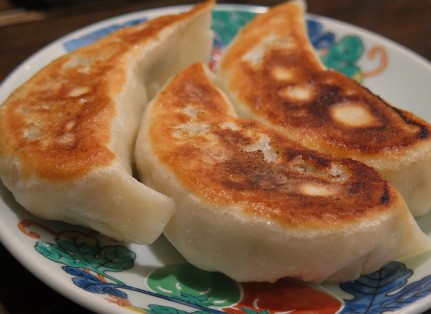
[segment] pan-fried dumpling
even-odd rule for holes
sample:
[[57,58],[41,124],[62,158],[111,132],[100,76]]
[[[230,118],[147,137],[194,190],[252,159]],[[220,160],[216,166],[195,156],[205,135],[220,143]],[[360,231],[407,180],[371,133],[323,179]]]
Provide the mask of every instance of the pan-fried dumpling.
[[431,248],[431,240],[420,230],[400,194],[372,168],[357,161],[325,155],[305,148],[281,133],[256,121],[238,118],[227,99],[211,80],[203,66],[196,64],[177,74],[147,107],[136,143],[136,162],[142,181],[174,199],[176,206],[175,211],[164,232],[168,239],[188,261],[205,270],[222,272],[239,281],[272,281],[288,276],[307,281],[343,281],[357,278],[360,274],[374,271],[393,259],[422,252]]
[[223,88],[230,97],[240,116],[257,119],[283,132],[292,139],[311,149],[337,156],[354,158],[374,167],[383,177],[396,186],[404,197],[412,213],[419,216],[428,212],[431,207],[431,125],[411,113],[395,108],[346,76],[333,70],[326,69],[317,57],[307,36],[304,14],[304,4],[299,1],[292,1],[272,8],[267,12],[256,17],[242,29],[223,55],[217,71]]
[[207,60],[212,46],[212,33],[210,29],[211,10],[214,5],[213,1],[206,1],[181,14],[163,16],[139,25],[122,29],[93,44],[61,57],[45,67],[15,91],[0,108],[0,175],[3,182],[20,204],[33,214],[44,219],[58,220],[90,227],[115,239],[139,243],[150,243],[160,235],[172,214],[174,205],[171,199],[147,187],[132,177],[134,145],[143,110],[148,100],[170,75],[194,62]]

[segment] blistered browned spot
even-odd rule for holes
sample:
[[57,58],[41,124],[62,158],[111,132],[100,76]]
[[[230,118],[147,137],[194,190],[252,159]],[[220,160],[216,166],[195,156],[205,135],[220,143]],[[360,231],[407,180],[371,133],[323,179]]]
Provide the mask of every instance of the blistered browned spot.
[[75,178],[83,175],[93,169],[109,165],[116,157],[109,147],[111,141],[113,120],[116,116],[116,98],[126,83],[128,58],[134,58],[139,48],[158,40],[162,33],[171,25],[192,16],[204,6],[212,5],[208,1],[183,14],[159,17],[137,26],[125,28],[91,45],[57,59],[38,73],[25,84],[13,93],[2,107],[0,121],[2,154],[17,157],[27,175],[34,170],[40,177],[55,180]]
[[394,202],[392,191],[373,169],[353,160],[335,158],[309,150],[290,140],[285,136],[255,121],[236,118],[232,113],[228,103],[206,76],[201,66],[195,65],[175,77],[157,99],[152,108],[149,129],[149,136],[156,155],[194,195],[221,206],[232,205],[250,214],[273,219],[292,226],[311,226],[328,228],[332,225],[349,222],[366,217],[371,217],[378,212],[387,210]]
[[270,9],[268,13],[258,16],[243,29],[222,59],[219,72],[226,83],[226,87],[234,96],[240,106],[246,106],[248,111],[284,131],[291,137],[309,147],[333,153],[345,150],[350,152],[354,150],[361,153],[375,153],[383,151],[396,151],[428,138],[430,127],[427,123],[412,115],[408,115],[392,107],[366,89],[340,73],[326,69],[320,62],[308,40],[302,9],[293,2]]

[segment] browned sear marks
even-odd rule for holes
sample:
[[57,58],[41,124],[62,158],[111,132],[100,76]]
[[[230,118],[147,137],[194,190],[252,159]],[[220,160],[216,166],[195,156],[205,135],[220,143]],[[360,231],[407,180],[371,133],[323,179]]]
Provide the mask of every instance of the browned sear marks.
[[117,157],[110,146],[112,140],[113,122],[117,114],[117,98],[126,84],[130,70],[127,64],[136,57],[135,51],[147,44],[158,41],[162,32],[170,31],[169,26],[189,17],[201,10],[201,6],[208,6],[211,2],[205,2],[182,14],[162,16],[136,26],[124,28],[88,46],[63,56],[49,64],[14,92],[0,109],[1,154],[18,157],[25,174],[29,175],[34,171],[36,175],[52,180],[62,180],[80,177],[95,168],[107,166]]
[[429,125],[420,119],[411,115],[406,120],[404,111],[397,110],[377,96],[344,75],[332,70],[327,69],[321,64],[308,39],[302,9],[294,4],[285,4],[271,9],[270,13],[258,16],[247,25],[238,36],[235,43],[229,48],[220,65],[220,72],[228,90],[233,93],[234,98],[240,108],[245,107],[252,117],[257,117],[282,130],[292,138],[311,148],[338,155],[345,155],[341,151],[354,151],[366,154],[390,150],[396,151],[429,137]]
[[161,163],[171,169],[182,183],[195,195],[221,206],[234,204],[249,214],[268,218],[293,226],[310,226],[327,228],[373,215],[386,210],[392,206],[393,191],[372,168],[350,159],[333,158],[307,149],[278,132],[256,121],[237,118],[224,97],[206,76],[202,66],[195,65],[175,77],[160,95],[151,109],[151,123],[148,130],[153,149]]

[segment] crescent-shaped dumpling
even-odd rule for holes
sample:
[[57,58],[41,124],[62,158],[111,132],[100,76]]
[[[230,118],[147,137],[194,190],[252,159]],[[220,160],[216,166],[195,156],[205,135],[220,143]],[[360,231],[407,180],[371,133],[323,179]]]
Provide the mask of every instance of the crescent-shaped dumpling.
[[174,214],[166,227],[164,234],[188,261],[205,270],[222,272],[239,281],[273,281],[286,276],[312,282],[352,280],[362,274],[374,271],[393,259],[431,249],[431,241],[419,228],[400,194],[372,168],[360,162],[326,155],[305,148],[281,133],[256,121],[238,118],[226,97],[214,84],[203,66],[196,64],[177,74],[147,107],[136,143],[136,162],[143,181],[174,199],[176,206]]
[[375,168],[402,193],[413,215],[422,215],[428,212],[431,206],[431,125],[411,113],[395,108],[348,77],[333,70],[327,69],[320,61],[308,39],[305,22],[303,1],[291,1],[271,8],[266,13],[257,16],[239,32],[237,36],[225,52],[219,64],[218,75],[224,90],[230,95],[235,107],[241,116],[257,119],[283,132],[292,139],[311,149],[337,156],[355,158]]
[[132,177],[134,143],[144,107],[164,81],[177,71],[194,62],[207,60],[212,46],[212,33],[210,29],[211,11],[214,1],[206,1],[183,13],[155,18],[136,26],[124,28],[90,45],[56,59],[41,70],[10,95],[0,109],[0,178],[19,203],[34,215],[45,219],[58,220],[90,227],[115,239],[139,243],[150,243],[160,235],[172,214],[174,205],[171,199],[147,187]]

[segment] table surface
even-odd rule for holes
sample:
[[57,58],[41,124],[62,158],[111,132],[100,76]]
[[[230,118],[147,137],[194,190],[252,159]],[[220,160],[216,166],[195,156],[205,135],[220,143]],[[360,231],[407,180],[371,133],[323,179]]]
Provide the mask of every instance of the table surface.
[[[52,41],[79,28],[110,17],[141,10],[157,7],[189,3],[189,1],[164,0],[160,1],[130,0],[14,0],[10,2],[0,0],[0,83],[16,67],[28,57]],[[431,62],[431,0],[425,0],[319,0],[308,0],[308,12],[329,17],[365,28],[392,40],[404,46]],[[49,288],[21,266],[0,243],[0,314],[33,313],[78,313],[85,314],[90,312],[73,303]],[[217,3],[235,3],[271,6],[281,1],[221,1]]]

